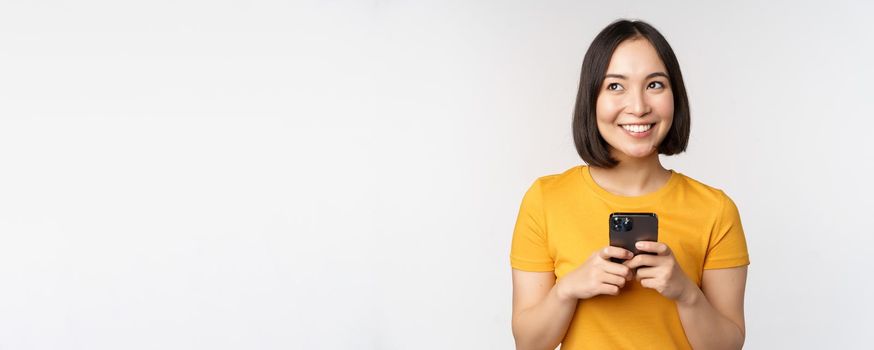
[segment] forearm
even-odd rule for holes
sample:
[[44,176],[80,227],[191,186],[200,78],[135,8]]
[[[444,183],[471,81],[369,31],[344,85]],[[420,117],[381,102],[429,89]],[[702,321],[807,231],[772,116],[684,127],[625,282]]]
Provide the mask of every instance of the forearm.
[[677,305],[682,325],[692,348],[697,350],[706,349],[741,349],[743,345],[745,336],[740,327],[717,311],[709,302],[702,291],[694,284],[689,295],[677,300]]
[[542,349],[554,350],[560,344],[564,337],[576,309],[578,299],[564,296],[559,294],[559,285],[555,284],[545,299],[536,305],[521,311],[513,321],[512,327],[517,350]]

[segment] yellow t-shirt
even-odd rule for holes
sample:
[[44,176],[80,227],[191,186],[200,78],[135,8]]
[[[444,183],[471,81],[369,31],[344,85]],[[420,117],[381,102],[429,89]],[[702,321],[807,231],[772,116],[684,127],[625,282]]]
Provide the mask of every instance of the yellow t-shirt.
[[[685,274],[700,287],[703,270],[736,267],[749,264],[746,242],[737,208],[731,199],[720,190],[710,187],[672,170],[670,180],[658,190],[642,196],[628,197],[612,194],[594,183],[587,166],[576,166],[564,172],[538,178],[524,195],[515,227],[510,255],[512,268],[527,271],[554,271],[557,280],[578,267],[597,250],[609,245],[608,216],[614,212],[654,212],[658,218],[658,239],[670,247]],[[574,315],[561,346],[562,350],[591,349],[690,349],[675,302],[662,296],[655,290],[642,287],[636,280],[631,280],[616,296],[602,295],[579,301]]]

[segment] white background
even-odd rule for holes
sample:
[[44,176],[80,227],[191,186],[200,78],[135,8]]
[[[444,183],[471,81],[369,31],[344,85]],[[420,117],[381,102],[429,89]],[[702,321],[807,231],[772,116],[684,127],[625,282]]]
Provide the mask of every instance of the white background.
[[747,349],[864,348],[873,329],[872,246],[874,119],[874,52],[869,3],[736,2],[688,3],[554,1],[333,1],[290,3],[279,1],[3,1],[0,6],[0,349],[512,349],[509,245],[521,197],[534,179],[581,164],[569,133],[582,56],[597,32],[618,17],[647,19],[669,39],[680,61],[692,107],[692,137],[686,154],[663,159],[667,166],[727,192],[740,208],[752,259],[747,290]]

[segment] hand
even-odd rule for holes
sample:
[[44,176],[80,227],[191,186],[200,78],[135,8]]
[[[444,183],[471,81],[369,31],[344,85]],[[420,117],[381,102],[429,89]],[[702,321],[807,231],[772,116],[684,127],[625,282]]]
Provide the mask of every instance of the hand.
[[608,246],[594,253],[580,266],[567,274],[559,281],[557,292],[562,299],[572,298],[577,299],[587,299],[601,294],[612,295],[618,295],[620,290],[624,286],[626,281],[630,281],[632,277],[632,270],[622,264],[611,262],[610,258],[628,259],[634,256],[631,252],[622,248]]
[[679,301],[685,300],[697,287],[685,274],[675,258],[670,248],[664,243],[648,241],[641,241],[636,243],[637,250],[654,253],[658,255],[640,254],[622,264],[635,271],[634,275],[643,287],[656,290],[662,295],[672,300]]

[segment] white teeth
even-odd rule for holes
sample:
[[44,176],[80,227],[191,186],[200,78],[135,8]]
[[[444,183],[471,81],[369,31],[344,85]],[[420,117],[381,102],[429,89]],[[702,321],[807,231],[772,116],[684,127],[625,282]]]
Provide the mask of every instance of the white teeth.
[[623,128],[628,131],[636,133],[640,133],[648,131],[652,126],[652,124],[648,124],[646,125],[622,125]]

